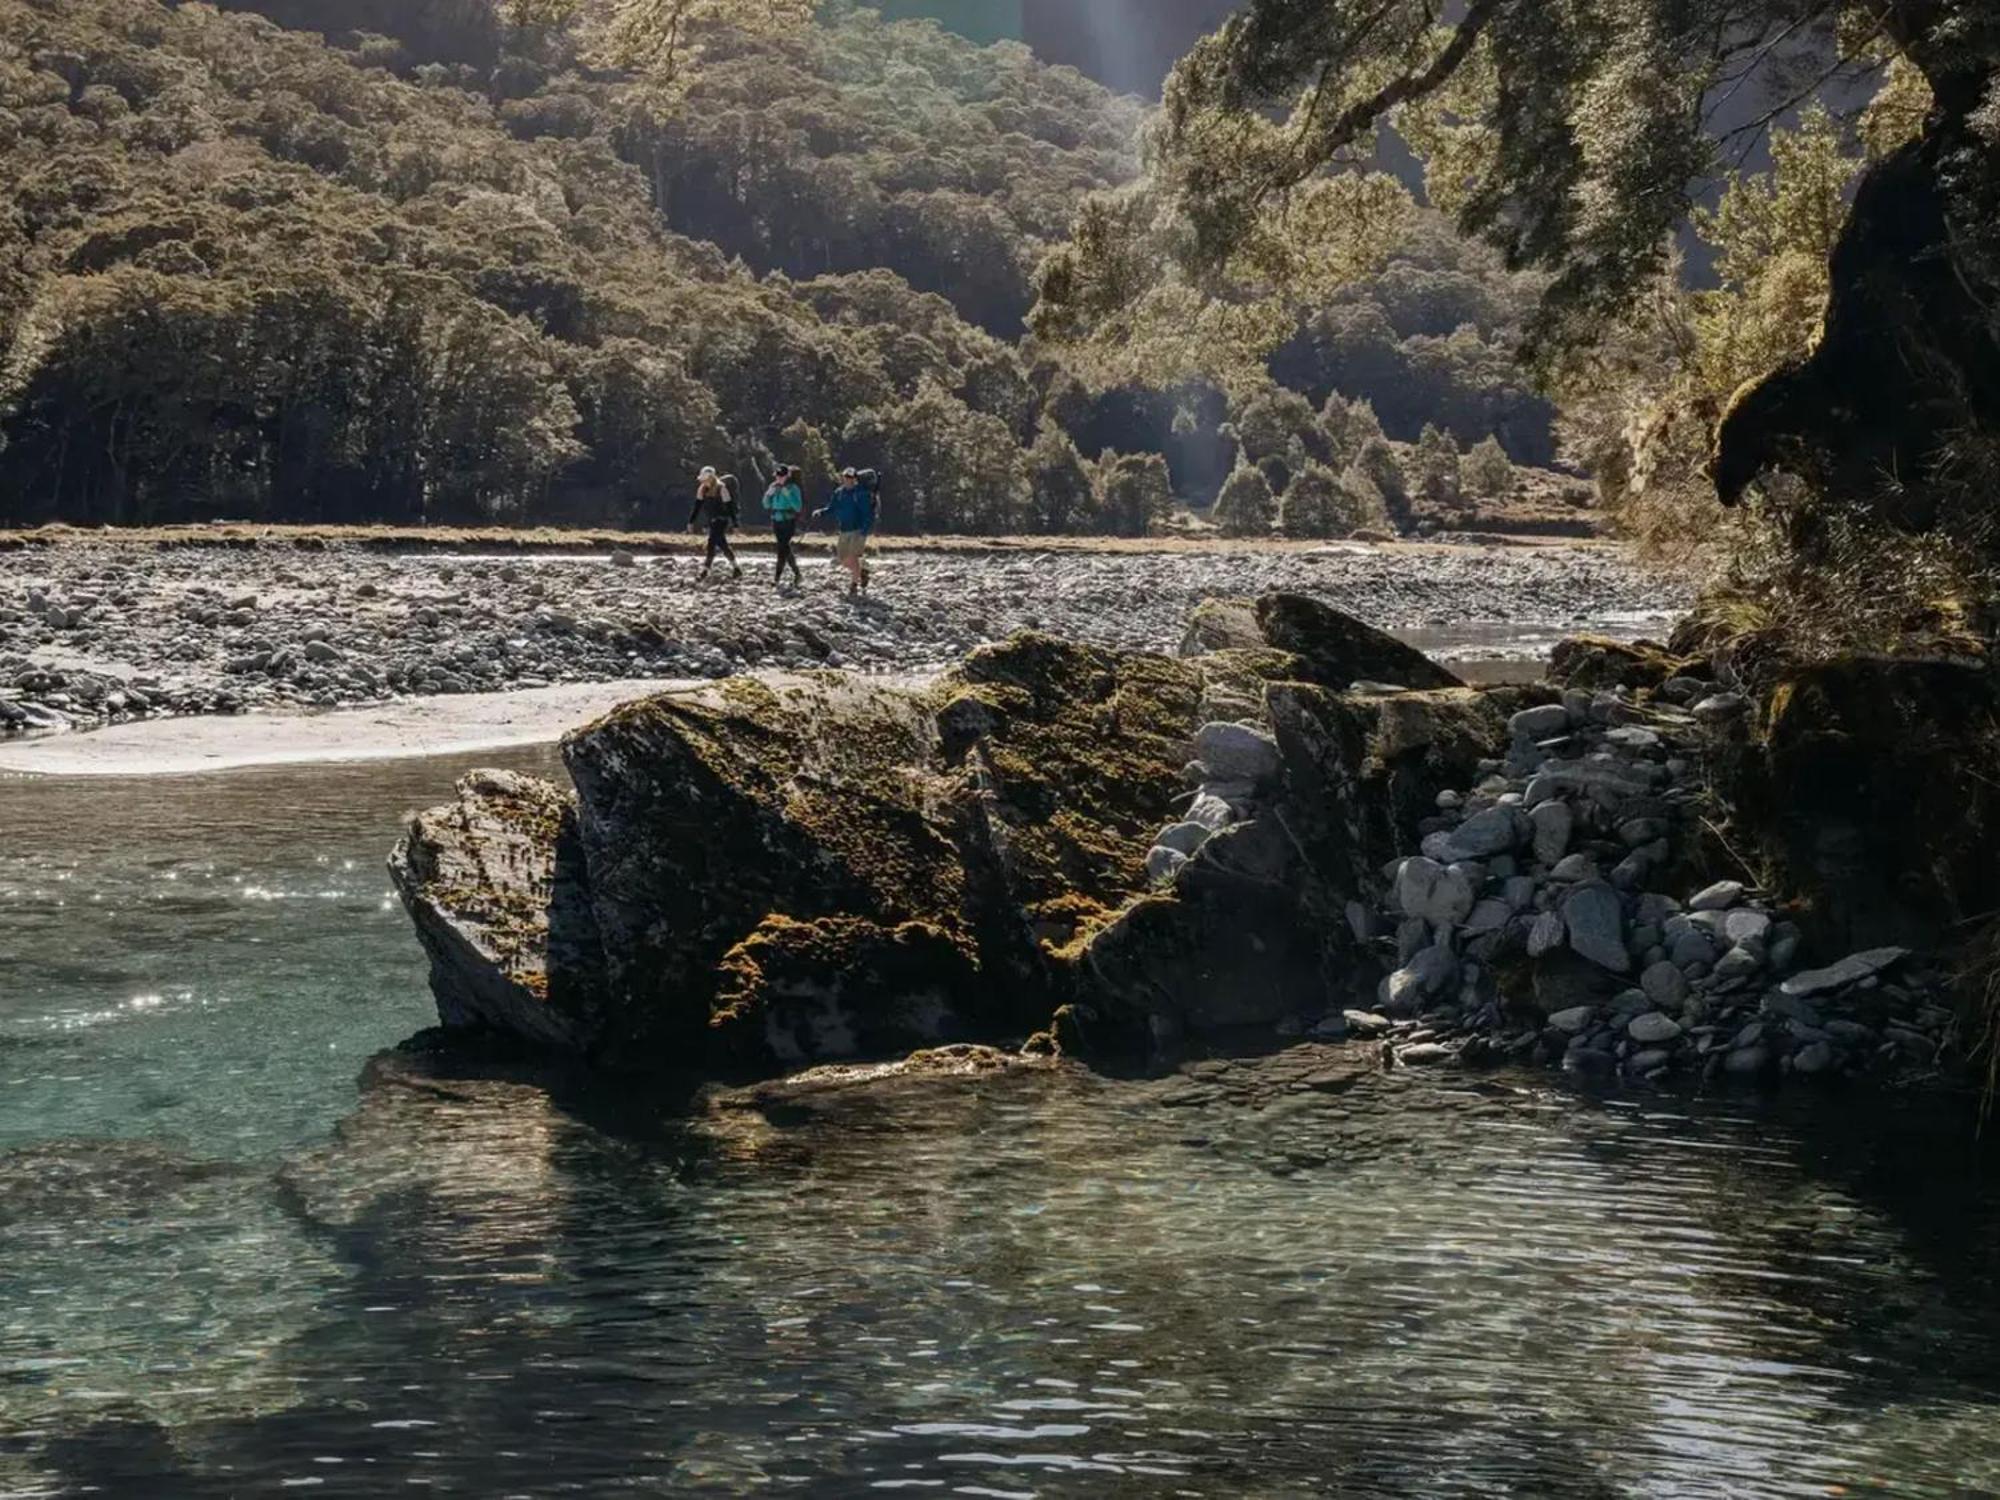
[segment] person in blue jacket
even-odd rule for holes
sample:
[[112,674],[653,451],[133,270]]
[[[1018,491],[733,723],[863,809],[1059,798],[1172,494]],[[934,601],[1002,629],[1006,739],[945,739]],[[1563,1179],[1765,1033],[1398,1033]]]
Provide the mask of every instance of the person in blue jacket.
[[842,470],[840,485],[821,514],[831,516],[838,531],[835,555],[837,564],[845,568],[850,576],[849,597],[865,593],[869,583],[869,572],[865,560],[866,548],[876,521],[877,501],[875,486],[865,483],[859,471],[851,467]]

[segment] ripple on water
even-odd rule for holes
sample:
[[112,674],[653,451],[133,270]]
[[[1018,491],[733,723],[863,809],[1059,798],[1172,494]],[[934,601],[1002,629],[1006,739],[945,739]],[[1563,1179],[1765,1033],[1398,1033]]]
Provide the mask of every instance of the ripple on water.
[[1537,1079],[1370,1074],[1339,1096],[1204,1080],[1200,1089],[1036,1073],[856,1098],[778,1122],[744,1109],[683,1121],[589,1079],[375,1065],[357,1092],[363,1059],[429,1020],[421,959],[377,872],[400,811],[436,795],[454,768],[282,773],[22,803],[0,786],[0,825],[29,833],[0,858],[0,888],[60,893],[67,906],[0,905],[0,1492],[233,1496],[296,1487],[357,1500],[417,1486],[466,1495],[853,1493],[876,1489],[1043,1495],[1822,1495],[1840,1488],[1944,1496],[2000,1489],[2000,1334],[1993,1179],[1938,1150],[1939,1124],[1842,1109],[1797,1119],[1764,1105],[1580,1100]]

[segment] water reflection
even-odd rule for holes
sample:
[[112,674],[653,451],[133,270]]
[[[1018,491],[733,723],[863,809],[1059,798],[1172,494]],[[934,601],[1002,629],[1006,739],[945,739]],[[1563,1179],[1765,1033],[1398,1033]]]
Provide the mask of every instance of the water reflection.
[[2000,1489],[2000,1352],[1993,1171],[1918,1107],[1575,1098],[1540,1077],[1384,1075],[1339,1059],[1208,1068],[1166,1081],[1109,1081],[1066,1069],[927,1082],[784,1107],[688,1112],[686,1100],[491,1062],[372,1054],[427,1021],[419,960],[376,864],[402,808],[436,795],[452,767],[375,767],[19,796],[0,784],[0,886],[23,892],[0,909],[0,1493],[230,1497],[296,1487],[336,1496],[812,1493],[1629,1495],[1964,1494]]

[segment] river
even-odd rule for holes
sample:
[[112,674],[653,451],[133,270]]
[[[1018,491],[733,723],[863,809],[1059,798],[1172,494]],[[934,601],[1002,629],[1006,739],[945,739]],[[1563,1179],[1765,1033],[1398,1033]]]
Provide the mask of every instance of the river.
[[[721,1134],[584,1079],[361,1075],[370,1058],[431,1021],[420,956],[381,867],[402,813],[441,794],[465,758],[134,779],[0,779],[0,1495],[251,1496],[299,1489],[330,1497],[933,1493],[977,1495],[1959,1495],[2000,1491],[2000,1181],[1954,1123],[1920,1102],[1584,1095],[1542,1075],[1378,1075],[1347,1091],[1255,1098],[1058,1073],[972,1082],[830,1123],[810,1119]],[[548,751],[476,758],[546,768]]]

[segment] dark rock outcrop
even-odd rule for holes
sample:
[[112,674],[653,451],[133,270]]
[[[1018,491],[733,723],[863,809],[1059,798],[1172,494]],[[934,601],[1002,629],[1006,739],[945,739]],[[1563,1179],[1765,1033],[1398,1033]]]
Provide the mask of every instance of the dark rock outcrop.
[[1982,662],[1949,659],[1852,657],[1789,669],[1769,694],[1762,724],[1743,721],[1718,746],[1716,782],[1736,834],[1753,845],[1797,907],[1811,934],[1832,952],[1887,943],[1930,944],[1992,911],[2000,883],[2000,679]]
[[[571,736],[563,748],[575,794],[526,778],[484,773],[466,780],[456,804],[417,817],[391,866],[429,952],[443,1022],[487,1027],[619,1065],[739,1076],[1050,1030],[1062,1045],[1106,1046],[1333,1013],[1350,992],[1348,902],[1426,815],[1440,787],[1465,778],[1504,736],[1521,694],[1467,690],[1402,645],[1305,598],[1275,596],[1232,618],[1232,630],[1194,658],[1108,651],[1030,634],[978,651],[937,682],[915,689],[835,674],[727,682],[638,702]],[[1421,682],[1424,692],[1344,691],[1356,679]]]
[[1462,687],[1462,680],[1421,653],[1386,634],[1301,594],[1276,593],[1263,596],[1255,605],[1255,619],[1266,646],[1293,654],[1302,664],[1302,679],[1341,691],[1360,681],[1421,690]]

